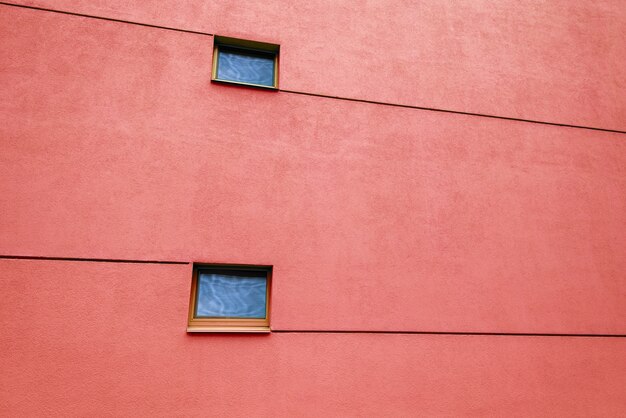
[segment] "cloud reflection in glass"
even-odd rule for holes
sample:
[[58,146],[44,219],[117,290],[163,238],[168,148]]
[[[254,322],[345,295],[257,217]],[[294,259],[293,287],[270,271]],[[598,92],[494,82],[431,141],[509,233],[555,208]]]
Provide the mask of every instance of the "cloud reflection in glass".
[[267,278],[264,273],[256,272],[247,272],[224,274],[207,271],[200,271],[198,276],[197,301],[195,317],[202,318],[265,318],[266,312]]
[[273,54],[234,49],[221,48],[218,55],[217,76],[217,80],[232,81],[274,87],[275,59]]

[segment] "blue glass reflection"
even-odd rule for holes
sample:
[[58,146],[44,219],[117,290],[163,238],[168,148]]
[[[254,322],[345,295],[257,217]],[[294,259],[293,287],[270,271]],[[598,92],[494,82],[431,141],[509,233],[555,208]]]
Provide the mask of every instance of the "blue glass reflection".
[[274,86],[274,56],[270,54],[257,53],[239,50],[220,49],[218,58],[217,79],[224,80],[235,81],[268,86]]
[[254,272],[250,273],[251,278],[244,275],[235,275],[221,274],[214,272],[205,272],[199,271],[197,294],[196,317],[222,317],[245,318],[265,318],[266,310],[266,289],[267,281],[266,277],[253,277],[258,275]]

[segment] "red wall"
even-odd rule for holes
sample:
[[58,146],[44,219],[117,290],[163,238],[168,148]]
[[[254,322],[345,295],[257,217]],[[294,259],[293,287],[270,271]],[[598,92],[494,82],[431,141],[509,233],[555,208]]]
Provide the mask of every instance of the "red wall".
[[516,0],[482,0],[460,1],[424,0],[396,3],[384,1],[282,0],[247,1],[167,0],[22,0],[17,3],[175,28],[281,43],[281,85],[283,89],[378,101],[626,131],[626,73],[623,68],[626,59],[626,9],[622,0],[534,0],[521,2]]
[[[251,415],[467,415],[617,416],[626,411],[626,303],[626,126],[625,11],[618,1],[586,3],[426,2],[402,7],[368,1],[353,9],[340,2],[288,6],[275,2],[135,2],[23,1],[32,5],[121,20],[281,43],[281,91],[277,93],[210,84],[212,36],[0,4],[0,256],[27,256],[31,259],[0,260],[0,359],[0,415]],[[271,336],[187,336],[185,329],[193,261],[274,265]],[[525,122],[303,95],[293,91],[535,120]],[[38,260],[34,257],[181,262],[176,264]],[[547,125],[540,121],[617,131]],[[406,332],[450,333],[443,335],[410,334]]]
[[1,260],[0,265],[0,289],[4,301],[0,308],[2,331],[0,366],[2,373],[2,411],[5,416],[412,416],[619,416],[625,408],[623,393],[626,382],[623,338],[613,338],[366,334],[334,334],[274,333],[270,335],[189,335],[185,334],[190,266],[17,260]]

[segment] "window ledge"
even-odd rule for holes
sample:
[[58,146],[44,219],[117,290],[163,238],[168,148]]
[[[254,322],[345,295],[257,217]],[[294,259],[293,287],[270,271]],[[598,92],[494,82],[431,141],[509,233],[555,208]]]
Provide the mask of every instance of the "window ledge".
[[271,331],[270,327],[266,326],[224,326],[212,326],[208,327],[196,326],[187,327],[187,332],[190,333],[270,333]]
[[227,84],[244,86],[263,89],[268,90],[275,91],[279,91],[278,87],[274,86],[270,86],[266,85],[249,83],[238,81],[237,81],[215,78],[210,81],[221,84]]

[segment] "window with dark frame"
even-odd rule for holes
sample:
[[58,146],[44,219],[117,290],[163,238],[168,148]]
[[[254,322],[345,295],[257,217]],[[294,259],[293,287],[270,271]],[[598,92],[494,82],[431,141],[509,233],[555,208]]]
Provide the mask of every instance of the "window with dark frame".
[[219,36],[214,36],[214,43],[212,80],[216,82],[229,83],[278,90],[278,67],[279,45]]
[[193,268],[193,273],[187,332],[270,332],[269,317],[270,309],[271,277],[271,267],[259,266],[235,266],[195,264]]

